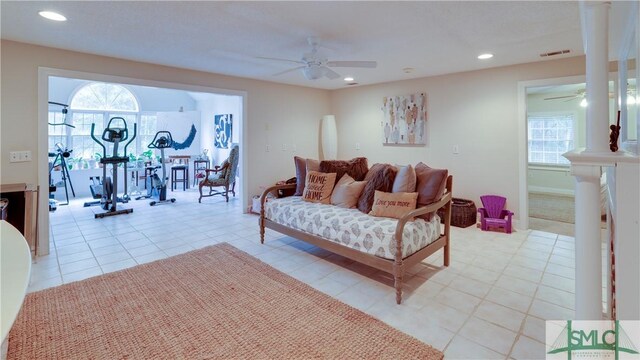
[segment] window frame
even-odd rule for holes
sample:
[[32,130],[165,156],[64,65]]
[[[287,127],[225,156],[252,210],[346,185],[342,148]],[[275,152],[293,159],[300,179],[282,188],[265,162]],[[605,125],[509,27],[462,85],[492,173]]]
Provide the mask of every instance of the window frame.
[[[530,118],[535,117],[543,118],[558,117],[571,117],[572,121],[572,127],[571,131],[572,137],[571,142],[572,142],[570,150],[576,147],[578,131],[577,116],[577,111],[551,111],[549,112],[528,112],[526,116],[527,129],[526,127],[527,135],[527,163],[528,167],[554,169],[560,169],[564,170],[569,168],[571,164],[567,161],[566,163],[552,163],[529,161],[530,155],[532,150],[529,145],[530,139]],[[557,154],[560,158],[564,152],[558,152]]]

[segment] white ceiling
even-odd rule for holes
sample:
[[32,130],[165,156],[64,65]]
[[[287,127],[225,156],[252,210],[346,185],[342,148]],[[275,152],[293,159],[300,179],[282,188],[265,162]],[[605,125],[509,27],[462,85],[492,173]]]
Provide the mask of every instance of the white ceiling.
[[[342,76],[353,75],[359,84],[370,84],[544,60],[538,54],[569,48],[572,53],[551,58],[569,57],[583,54],[580,26],[579,6],[577,1],[441,2],[208,2],[114,1],[47,2],[1,1],[1,37],[5,39],[139,61],[238,76],[327,89],[335,89],[347,86],[343,79],[307,81],[299,71],[276,77],[271,75],[289,68],[290,64],[258,59],[257,56],[284,58],[298,60],[308,48],[305,37],[316,36],[330,49],[321,49],[332,60],[374,60],[379,63],[377,69],[357,69],[335,68]],[[68,18],[67,22],[59,23],[43,19],[36,13],[44,9],[58,11]],[[484,51],[496,54],[493,59],[481,61],[475,57]],[[408,75],[402,71],[407,67],[416,69]]]

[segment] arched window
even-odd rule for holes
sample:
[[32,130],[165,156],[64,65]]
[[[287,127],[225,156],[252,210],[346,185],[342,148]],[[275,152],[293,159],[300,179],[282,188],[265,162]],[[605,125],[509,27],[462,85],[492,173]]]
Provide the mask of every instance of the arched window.
[[[75,169],[89,168],[97,166],[93,160],[98,160],[102,154],[102,148],[91,137],[91,126],[95,125],[94,134],[99,138],[111,118],[116,117],[121,117],[125,119],[129,129],[133,129],[134,124],[138,124],[138,132],[135,140],[127,147],[127,155],[136,157],[143,151],[155,132],[156,122],[156,113],[142,113],[136,96],[126,87],[120,84],[96,82],[86,82],[69,98],[69,110],[66,116],[67,122],[75,126],[74,128],[50,126],[49,135],[49,149],[54,152],[56,143],[61,142],[68,148],[73,149],[72,158],[68,162]],[[57,116],[59,109],[54,109],[49,113],[50,118]],[[111,146],[107,145],[107,153],[111,154]],[[62,122],[54,119],[49,122]],[[123,151],[123,144],[118,150]]]
[[72,110],[88,110],[111,111],[116,111],[139,112],[139,106],[135,97],[128,89],[121,85],[108,83],[89,83],[78,90],[71,100],[70,106]]

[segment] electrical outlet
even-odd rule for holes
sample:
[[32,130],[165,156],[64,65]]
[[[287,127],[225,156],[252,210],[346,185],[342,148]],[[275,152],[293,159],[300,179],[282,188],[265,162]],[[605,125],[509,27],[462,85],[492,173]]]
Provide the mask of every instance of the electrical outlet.
[[356,150],[360,150],[360,143],[358,142],[355,143],[355,148]]
[[9,160],[11,163],[15,162],[19,162],[20,160],[20,156],[19,152],[10,152]]
[[459,154],[459,145],[453,145],[453,154]]
[[12,151],[14,152],[10,152],[9,158],[9,162],[11,163],[20,162],[28,162],[32,161],[32,156],[31,151]]
[[267,144],[266,147],[266,152],[270,152],[271,148],[271,145]]
[[281,149],[283,151],[287,151],[287,144],[283,143]]

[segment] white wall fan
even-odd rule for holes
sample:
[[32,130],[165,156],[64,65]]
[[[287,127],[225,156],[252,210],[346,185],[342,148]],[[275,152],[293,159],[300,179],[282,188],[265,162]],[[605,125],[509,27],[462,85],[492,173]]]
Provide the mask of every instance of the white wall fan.
[[327,57],[318,52],[318,42],[316,37],[308,37],[307,41],[311,47],[311,51],[302,55],[301,60],[295,60],[267,57],[257,57],[262,59],[286,62],[299,64],[301,65],[284,71],[272,75],[279,76],[294,71],[301,70],[306,79],[311,80],[315,80],[326,77],[332,80],[342,77],[338,73],[331,69],[331,67],[367,68],[377,68],[377,61],[329,61]]

